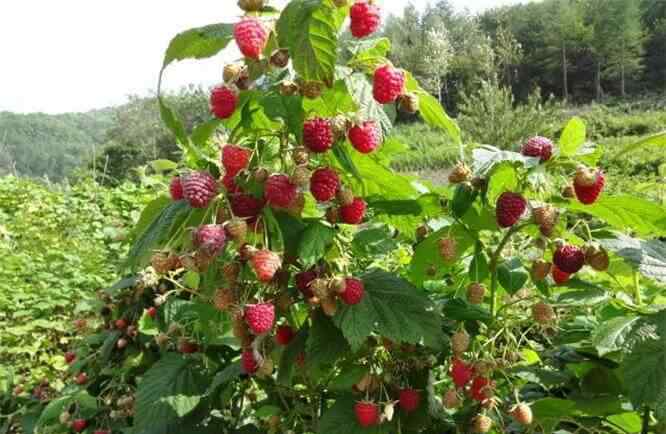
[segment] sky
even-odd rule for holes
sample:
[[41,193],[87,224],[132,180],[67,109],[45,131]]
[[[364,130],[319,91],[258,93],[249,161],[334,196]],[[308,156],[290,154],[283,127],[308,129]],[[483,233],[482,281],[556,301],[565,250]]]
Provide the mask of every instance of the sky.
[[[0,0],[0,111],[61,113],[85,111],[124,103],[131,94],[144,95],[155,89],[163,54],[171,38],[183,30],[217,22],[234,22],[242,12],[236,7],[236,0],[116,0],[112,1],[90,0]],[[232,48],[211,59],[200,61],[184,61],[171,65],[166,72],[164,85],[167,90],[174,90],[191,83],[209,86],[220,80],[224,60],[231,60],[238,55]],[[477,13],[490,7],[514,3],[518,0],[451,0],[455,7],[461,10],[465,8]],[[399,14],[407,4],[411,3],[420,8],[436,0],[378,0],[385,13]],[[273,5],[285,4],[287,0],[272,0]]]

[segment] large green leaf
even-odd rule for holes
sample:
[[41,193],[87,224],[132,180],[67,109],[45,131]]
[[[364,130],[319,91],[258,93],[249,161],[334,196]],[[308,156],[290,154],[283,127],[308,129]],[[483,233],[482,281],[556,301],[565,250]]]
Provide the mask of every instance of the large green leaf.
[[637,408],[646,404],[663,403],[666,399],[666,335],[658,339],[643,339],[634,345],[630,353],[623,361],[621,367],[625,385],[628,390],[630,399]]
[[166,68],[171,62],[187,59],[201,59],[211,57],[215,55],[227,46],[229,42],[233,39],[233,24],[218,23],[188,30],[177,35],[171,40],[165,54],[162,69]]
[[508,162],[503,162],[496,166],[492,171],[488,185],[487,195],[489,203],[496,203],[498,197],[503,193],[508,191],[512,192],[517,190],[518,186],[518,174],[512,163]]
[[504,262],[499,266],[497,271],[498,275],[498,280],[500,284],[505,290],[511,294],[513,294],[523,288],[529,277],[527,270],[524,267],[520,259],[516,257]]
[[522,164],[527,168],[535,167],[539,164],[540,160],[539,158],[525,156],[517,152],[502,150],[493,146],[487,145],[482,145],[477,147],[472,151],[473,159],[473,166],[474,172],[481,176],[487,175],[497,165],[506,162],[513,162]]
[[305,115],[303,108],[303,98],[300,96],[283,96],[276,92],[272,92],[261,98],[259,102],[262,106],[266,115],[270,118],[274,120],[278,118],[283,120],[289,132],[295,136],[298,142],[302,141],[302,128]]
[[564,156],[574,156],[584,144],[586,139],[586,126],[582,119],[575,117],[568,122],[563,131],[560,140],[559,147],[560,153]]
[[313,317],[309,335],[306,346],[306,365],[316,370],[325,365],[332,365],[342,356],[350,350],[349,345],[340,330],[335,326],[330,318],[325,315],[320,309]]
[[206,381],[202,367],[193,360],[178,354],[171,353],[165,355],[161,360],[151,367],[139,384],[136,396],[136,409],[134,422],[138,430],[148,429],[160,425],[167,425],[191,413],[200,402],[206,390]]
[[595,204],[585,205],[573,200],[565,203],[564,206],[570,210],[584,213],[600,219],[617,229],[633,231],[642,236],[661,236],[666,235],[666,208],[655,203],[638,197],[623,194],[615,195],[604,194]]
[[630,237],[623,234],[617,234],[615,238],[599,240],[603,246],[621,257],[635,268],[642,274],[661,283],[666,284],[666,243],[658,240],[642,240]]
[[371,73],[378,67],[387,63],[387,56],[391,48],[391,43],[388,38],[382,37],[383,38],[360,40],[351,42],[348,49],[354,55],[348,64],[357,69],[361,69],[365,72]]
[[384,423],[368,428],[362,428],[358,423],[354,411],[355,403],[360,400],[350,395],[344,395],[336,400],[335,404],[330,408],[325,411],[321,420],[318,434],[387,434],[395,431],[394,427],[392,423]]
[[329,225],[319,222],[313,222],[305,230],[303,234],[299,245],[298,256],[302,264],[306,267],[314,265],[325,256],[333,242],[335,237],[335,230]]
[[632,316],[621,316],[604,322],[596,331],[592,339],[592,343],[597,350],[600,356],[604,356],[610,353],[622,350],[625,346],[628,336],[632,331],[634,326],[640,317]]
[[358,305],[342,307],[333,320],[342,331],[354,350],[358,350],[371,333],[375,332],[396,342],[413,343],[422,343],[433,348],[441,348],[445,339],[441,327],[441,317],[427,297],[407,281],[386,271],[374,270],[363,276],[365,291],[363,299]]
[[337,54],[338,32],[344,18],[345,11],[337,8],[327,0],[292,0],[283,11],[277,23],[278,40],[281,47],[288,48],[292,57],[294,69],[305,80],[316,80],[332,85]]

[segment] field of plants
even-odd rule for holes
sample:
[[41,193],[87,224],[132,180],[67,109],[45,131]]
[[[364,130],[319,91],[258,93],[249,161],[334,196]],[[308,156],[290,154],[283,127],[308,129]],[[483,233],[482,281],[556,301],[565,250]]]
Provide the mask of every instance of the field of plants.
[[[641,108],[625,102],[571,108],[534,96],[518,107],[509,91],[492,81],[465,97],[454,120],[411,73],[390,61],[391,40],[375,36],[382,13],[366,1],[291,0],[282,11],[267,7],[260,0],[241,0],[245,15],[233,23],[212,24],[175,35],[165,54],[159,82],[177,60],[209,58],[235,43],[244,58],[224,66],[224,81],[209,93],[210,116],[200,119],[173,108],[174,100],[157,94],[161,119],[178,146],[179,161],[160,159],[136,170],[134,180],[102,185],[97,174],[56,185],[8,176],[0,181],[0,434],[82,433],[99,434],[252,434],[665,433],[666,423],[666,115],[658,101]],[[352,37],[340,37],[347,25]]]

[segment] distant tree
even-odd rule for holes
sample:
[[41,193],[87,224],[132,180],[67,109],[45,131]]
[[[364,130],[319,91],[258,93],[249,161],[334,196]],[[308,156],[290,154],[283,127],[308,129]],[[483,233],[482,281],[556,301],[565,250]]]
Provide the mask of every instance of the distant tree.
[[616,32],[613,41],[617,42],[615,49],[610,51],[608,60],[608,64],[605,73],[612,78],[619,78],[620,82],[620,92],[623,98],[626,96],[626,87],[627,75],[635,74],[643,69],[644,42],[645,32],[643,26],[640,5],[636,0],[610,0],[610,12],[614,14],[612,20],[616,25]]

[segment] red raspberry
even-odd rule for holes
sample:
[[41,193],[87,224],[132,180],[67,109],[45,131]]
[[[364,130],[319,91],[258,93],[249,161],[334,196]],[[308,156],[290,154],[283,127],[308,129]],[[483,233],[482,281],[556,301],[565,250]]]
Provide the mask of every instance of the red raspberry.
[[581,203],[588,205],[595,203],[601,194],[605,186],[605,174],[600,169],[591,175],[592,183],[580,182],[578,175],[574,181],[574,188],[576,196]]
[[477,401],[482,402],[492,397],[492,382],[488,378],[482,377],[475,377],[472,382],[470,389],[470,394],[472,398]]
[[208,255],[217,256],[224,247],[226,238],[225,230],[223,226],[210,224],[199,227],[193,234],[193,244],[198,250]]
[[306,121],[305,121],[303,129],[303,141],[305,146],[311,151],[315,153],[323,153],[329,150],[333,145],[333,133],[330,121],[327,119],[317,117]]
[[225,169],[227,175],[235,176],[247,167],[252,154],[251,150],[235,145],[226,145],[222,147],[222,164]]
[[384,65],[375,70],[373,82],[373,93],[375,100],[381,104],[388,104],[396,101],[398,97],[404,92],[405,78],[404,72],[389,65]]
[[373,121],[367,121],[360,125],[355,125],[349,130],[348,137],[351,143],[356,150],[362,153],[367,154],[372,152],[378,147],[380,140],[380,133],[375,122]]
[[253,218],[258,216],[264,206],[264,201],[256,198],[254,196],[246,194],[235,194],[230,199],[230,203],[233,214],[237,217],[242,218]]
[[561,285],[569,281],[571,275],[561,270],[555,265],[552,266],[551,274],[554,281],[557,285]]
[[262,22],[255,18],[245,18],[234,26],[234,38],[242,54],[248,58],[259,59],[268,39],[268,33]]
[[275,307],[269,303],[261,303],[263,304],[245,305],[244,317],[247,324],[251,331],[256,335],[264,334],[272,329],[275,319]]
[[308,299],[314,297],[314,293],[310,287],[310,285],[318,276],[316,272],[312,271],[305,271],[300,273],[296,274],[295,279],[296,286],[299,291]]
[[184,198],[182,182],[180,177],[176,176],[171,180],[170,187],[170,194],[173,201],[178,201]]
[[364,296],[364,285],[362,281],[358,279],[352,278],[346,278],[345,281],[345,290],[340,295],[343,301],[348,305],[355,305],[361,302]]
[[408,388],[400,390],[399,395],[399,405],[405,412],[409,413],[415,411],[419,407],[421,399],[421,393],[417,390]]
[[297,196],[298,192],[298,187],[290,181],[289,176],[282,174],[270,176],[265,183],[264,194],[267,202],[272,206],[283,208],[287,208],[294,200]]
[[238,96],[234,90],[226,86],[222,85],[214,88],[211,92],[209,104],[211,113],[218,119],[226,119],[232,116],[236,109],[238,102]]
[[157,314],[157,308],[155,307],[149,307],[146,311],[147,315],[152,318],[155,318]]
[[573,274],[579,271],[585,265],[585,254],[583,250],[576,246],[572,245],[565,245],[558,248],[553,255],[553,262],[558,269],[569,274]]
[[288,345],[294,337],[294,332],[293,328],[287,325],[283,325],[278,327],[276,333],[276,341],[279,345],[284,346]]
[[193,354],[198,352],[199,348],[198,344],[187,339],[184,338],[179,341],[178,346],[178,351],[183,354]]
[[337,174],[333,169],[327,168],[320,168],[312,174],[310,182],[310,191],[318,202],[327,202],[335,198],[340,186],[340,180]]
[[86,373],[84,372],[80,372],[75,378],[75,383],[78,385],[82,385],[88,382],[88,377]]
[[553,145],[552,141],[544,137],[537,136],[528,140],[523,146],[521,152],[523,155],[533,157],[540,157],[541,161],[543,162],[547,161],[551,158],[553,149]]
[[215,179],[208,172],[193,172],[183,178],[182,182],[184,197],[193,208],[206,208],[215,197],[217,194],[217,184]]
[[237,194],[242,192],[241,188],[236,184],[234,175],[226,174],[222,179],[222,183],[229,194]]
[[69,351],[65,353],[64,358],[66,363],[69,364],[73,363],[76,359],[76,355],[74,352],[70,351]]
[[114,324],[116,329],[122,330],[126,328],[127,326],[128,325],[126,320],[124,319],[117,319]]
[[275,253],[268,250],[261,250],[256,252],[252,258],[252,265],[258,279],[262,282],[266,283],[271,281],[282,264],[279,256]]
[[380,9],[374,5],[370,4],[363,0],[357,2],[350,8],[351,28],[351,33],[356,38],[362,38],[370,35],[376,31],[379,27],[381,19]]
[[247,349],[242,352],[241,357],[241,363],[243,372],[248,375],[252,375],[256,373],[258,369],[258,364],[254,357],[254,353],[251,349]]
[[340,217],[343,223],[350,224],[359,224],[362,222],[366,212],[367,206],[366,202],[361,198],[356,197],[351,204],[340,207],[339,211]]
[[379,408],[375,403],[366,401],[356,402],[354,409],[358,424],[362,427],[365,428],[373,426],[377,424],[379,420]]
[[83,431],[87,428],[88,424],[87,420],[83,419],[75,419],[72,423],[72,429],[73,431],[78,433]]
[[509,192],[503,192],[497,200],[496,209],[496,216],[498,225],[502,228],[507,228],[516,224],[524,214],[527,208],[527,201],[520,194]]
[[472,379],[473,373],[473,367],[471,364],[467,364],[458,358],[454,358],[452,362],[450,373],[449,373],[453,381],[457,388],[462,388]]

